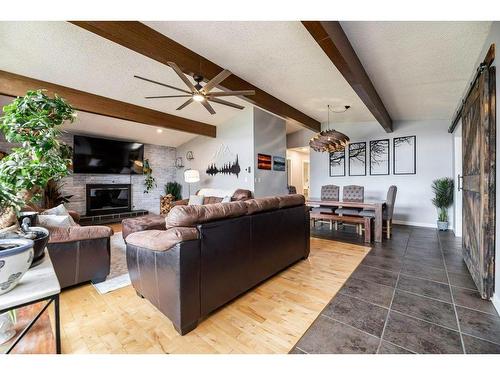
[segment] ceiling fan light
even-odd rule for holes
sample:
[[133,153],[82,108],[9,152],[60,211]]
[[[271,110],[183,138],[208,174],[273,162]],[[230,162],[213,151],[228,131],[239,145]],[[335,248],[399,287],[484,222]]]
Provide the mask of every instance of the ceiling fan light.
[[193,96],[192,97],[194,101],[199,102],[203,102],[205,99],[205,97],[201,94],[193,94]]

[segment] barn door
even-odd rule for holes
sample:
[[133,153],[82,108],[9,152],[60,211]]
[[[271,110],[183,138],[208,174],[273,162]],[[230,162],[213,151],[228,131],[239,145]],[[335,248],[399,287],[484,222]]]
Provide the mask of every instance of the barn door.
[[495,77],[495,67],[484,67],[464,103],[462,115],[462,147],[463,169],[463,232],[463,253],[464,259],[482,297],[488,299],[493,295],[494,287],[495,220]]

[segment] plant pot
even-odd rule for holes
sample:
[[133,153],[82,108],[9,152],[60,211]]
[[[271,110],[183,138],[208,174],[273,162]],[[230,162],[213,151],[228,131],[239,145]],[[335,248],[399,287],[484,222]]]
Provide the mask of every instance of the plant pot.
[[14,328],[14,324],[11,319],[11,318],[7,312],[6,313],[0,314],[0,345],[8,341],[13,337],[15,336],[16,332]]
[[10,239],[0,239],[0,295],[8,292],[14,288],[29,268],[33,259],[34,249],[33,251],[34,242],[31,240],[19,238],[14,238]]
[[447,231],[448,229],[448,225],[450,224],[446,221],[437,221],[437,224],[438,230],[443,231]]
[[33,239],[34,243],[33,250],[34,248],[34,257],[30,268],[35,267],[43,261],[45,254],[45,249],[47,244],[49,240],[49,232],[46,228],[40,227],[29,227],[28,232],[32,232],[36,233],[37,237]]

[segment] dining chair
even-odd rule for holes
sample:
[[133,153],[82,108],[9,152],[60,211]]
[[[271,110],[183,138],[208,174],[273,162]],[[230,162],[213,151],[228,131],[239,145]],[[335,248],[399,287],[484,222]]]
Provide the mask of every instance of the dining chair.
[[[343,187],[343,193],[342,191],[343,196],[342,200],[348,202],[364,202],[364,187],[357,185],[347,185]],[[339,208],[335,210],[335,214],[342,216],[358,216],[362,209],[354,208]],[[361,234],[362,226],[356,223],[356,229],[358,234]]]
[[289,187],[288,185],[288,193],[291,194],[297,194],[297,191],[295,186],[290,185]]
[[[339,195],[340,187],[336,185],[322,185],[321,190],[320,200],[330,200],[339,201]],[[323,206],[320,206],[312,209],[313,212],[328,213],[332,214],[336,208],[331,206]],[[330,229],[332,229],[332,221],[329,221],[330,225]],[[335,229],[337,229],[337,224],[335,221]]]
[[[384,205],[382,216],[383,216],[383,224],[385,224],[383,228],[386,232],[387,239],[390,239],[392,235],[392,222],[395,203],[397,192],[397,186],[393,185],[389,187],[387,194],[386,201],[385,207]],[[375,210],[365,209],[358,214],[361,216],[375,217]]]

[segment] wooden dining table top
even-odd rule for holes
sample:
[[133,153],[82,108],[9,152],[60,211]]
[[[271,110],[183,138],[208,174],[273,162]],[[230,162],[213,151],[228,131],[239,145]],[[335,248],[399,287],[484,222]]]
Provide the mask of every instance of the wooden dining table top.
[[310,198],[306,200],[306,205],[312,205],[335,206],[340,206],[358,208],[375,208],[376,206],[385,205],[387,201],[380,200],[382,201],[372,200],[361,202],[355,202],[336,200],[328,200],[317,198]]

